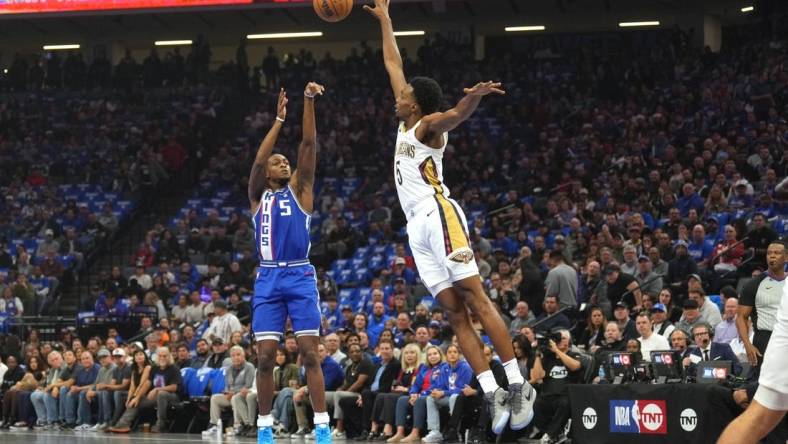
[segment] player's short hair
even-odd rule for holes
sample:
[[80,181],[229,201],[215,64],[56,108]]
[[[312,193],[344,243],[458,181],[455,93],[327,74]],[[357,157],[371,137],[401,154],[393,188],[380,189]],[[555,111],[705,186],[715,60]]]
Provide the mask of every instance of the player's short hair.
[[443,96],[441,87],[433,78],[418,76],[411,79],[410,84],[413,89],[415,98],[417,103],[420,107],[424,115],[432,114],[438,111],[443,101]]

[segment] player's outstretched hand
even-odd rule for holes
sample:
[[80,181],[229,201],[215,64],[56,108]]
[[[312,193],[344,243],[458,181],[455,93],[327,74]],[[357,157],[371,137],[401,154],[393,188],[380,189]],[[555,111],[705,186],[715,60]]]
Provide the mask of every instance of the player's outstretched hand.
[[281,88],[279,93],[277,105],[277,117],[284,120],[286,116],[286,107],[288,100],[284,88]]
[[304,93],[306,97],[313,97],[317,95],[322,95],[325,90],[324,86],[321,85],[314,82],[310,82],[306,85]]
[[480,82],[470,88],[466,88],[463,90],[465,94],[470,95],[485,96],[489,94],[496,94],[503,95],[506,93],[502,88],[502,84],[498,82],[487,81],[489,82]]
[[389,6],[390,0],[374,0],[375,6],[371,7],[368,5],[364,5],[363,9],[368,12],[374,17],[379,20],[381,20],[388,17]]

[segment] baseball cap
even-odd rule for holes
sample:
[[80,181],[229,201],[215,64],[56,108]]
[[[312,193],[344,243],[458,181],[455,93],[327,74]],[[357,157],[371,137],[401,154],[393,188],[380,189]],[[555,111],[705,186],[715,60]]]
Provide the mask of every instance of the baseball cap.
[[211,345],[223,344],[224,342],[222,338],[217,336],[214,336],[211,341]]
[[709,216],[706,220],[708,222],[710,222],[719,223],[719,219],[717,217],[713,216]]
[[682,240],[678,240],[674,246],[674,250],[676,250],[678,248],[683,246],[685,248],[689,247],[688,246],[688,244],[684,241]]
[[46,229],[45,231],[45,235],[54,235],[54,233],[52,229]]
[[396,283],[404,283],[407,281],[402,277],[398,277],[393,281]]
[[616,309],[620,308],[624,308],[629,309],[629,305],[625,302],[623,301],[619,301],[615,306]]
[[688,280],[690,279],[694,279],[698,281],[700,283],[702,283],[702,281],[701,277],[697,274],[690,274],[688,278]]
[[749,185],[749,182],[745,179],[741,179],[735,183],[735,187],[744,186],[746,186],[745,187]]
[[441,328],[441,324],[439,321],[435,320],[434,320],[429,323],[429,328]]
[[690,299],[688,299],[684,301],[683,306],[684,309],[698,309],[699,307],[697,301]]
[[406,263],[405,259],[401,257],[397,257],[394,262],[395,265],[405,265]]
[[112,356],[121,357],[125,357],[126,355],[125,351],[121,348],[117,348],[113,350],[112,355]]
[[222,308],[226,309],[227,307],[227,302],[221,299],[219,299],[213,303],[215,309],[216,308]]
[[189,231],[192,233],[200,233],[200,230],[197,228],[193,228]]
[[656,303],[658,304],[654,304],[651,309],[651,312],[658,312],[656,311],[663,312],[667,312],[667,309],[664,304],[660,303]]
[[638,259],[638,262],[649,262],[650,260],[650,258],[649,257],[645,255],[640,255]]
[[352,311],[352,309],[350,305],[344,305],[341,307],[341,311],[345,311],[347,310]]
[[110,355],[109,349],[103,348],[97,352],[97,357],[100,358],[105,357],[109,357]]
[[140,350],[144,350],[144,346],[143,345],[140,341],[137,341],[132,343],[132,345],[136,347],[136,348]]

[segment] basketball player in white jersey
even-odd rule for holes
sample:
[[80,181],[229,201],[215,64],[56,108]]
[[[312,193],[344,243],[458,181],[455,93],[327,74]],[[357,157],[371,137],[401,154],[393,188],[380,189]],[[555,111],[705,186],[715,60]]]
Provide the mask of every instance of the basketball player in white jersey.
[[[410,245],[421,279],[446,311],[465,357],[473,369],[490,405],[494,432],[499,435],[508,423],[515,431],[526,427],[532,419],[536,392],[521,376],[514,354],[510,337],[504,323],[491,301],[485,294],[469,241],[465,216],[455,201],[449,198],[449,191],[442,179],[442,157],[448,141],[448,132],[458,126],[472,114],[484,96],[491,94],[504,94],[500,83],[484,82],[464,90],[466,96],[453,108],[445,112],[439,112],[442,96],[441,88],[433,79],[418,77],[406,81],[388,10],[388,0],[375,0],[375,7],[364,6],[381,24],[384,60],[396,101],[396,113],[400,122],[395,149],[394,175],[399,199],[408,221],[407,229]],[[478,316],[505,368],[509,383],[508,392],[498,386],[483,354],[483,346],[470,321],[468,309]]]

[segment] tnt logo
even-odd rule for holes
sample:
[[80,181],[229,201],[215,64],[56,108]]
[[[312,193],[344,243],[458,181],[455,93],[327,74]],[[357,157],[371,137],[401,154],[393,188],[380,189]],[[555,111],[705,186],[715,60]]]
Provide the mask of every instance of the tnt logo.
[[664,400],[610,400],[610,427],[612,433],[662,434],[667,434],[666,404]]
[[681,427],[684,431],[691,432],[695,430],[698,424],[698,417],[695,411],[691,408],[687,408],[682,411],[679,418]]
[[582,414],[582,423],[584,427],[588,430],[592,430],[596,426],[598,418],[595,410],[591,407],[587,407]]

